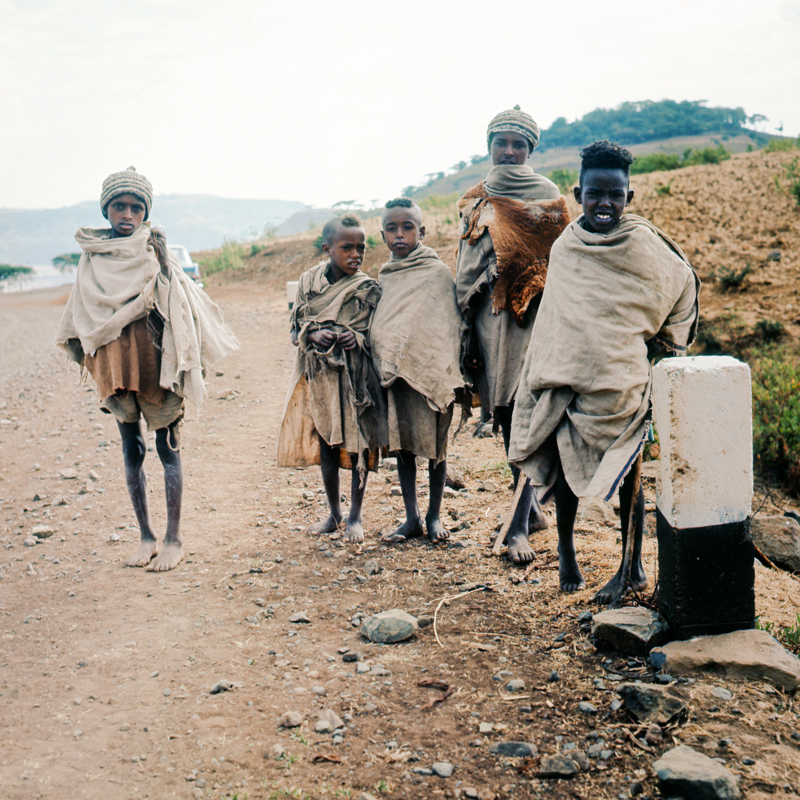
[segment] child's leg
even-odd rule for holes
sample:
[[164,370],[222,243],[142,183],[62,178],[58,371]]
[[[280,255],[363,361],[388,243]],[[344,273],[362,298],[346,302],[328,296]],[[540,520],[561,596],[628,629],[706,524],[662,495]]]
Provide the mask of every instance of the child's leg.
[[417,501],[416,486],[416,456],[408,451],[400,450],[397,454],[397,463],[398,475],[406,513],[406,519],[393,533],[383,535],[382,542],[397,543],[424,535]]
[[509,527],[506,537],[508,549],[508,558],[516,564],[523,564],[531,562],[534,557],[534,553],[530,546],[528,539],[529,521],[534,494],[533,488],[526,477],[519,476],[525,483]]
[[[644,509],[644,496],[640,480],[638,495],[633,499],[634,486],[636,482],[636,472],[640,465],[635,465],[623,481],[619,489],[621,530],[623,559],[629,532],[628,528],[631,517],[631,505],[635,502],[633,524],[633,550],[628,585],[635,591],[642,591],[649,583],[643,567],[641,556],[643,537]],[[619,568],[610,581],[597,592],[594,601],[606,605],[627,588],[620,585],[624,579],[622,562]]]
[[330,533],[338,530],[342,520],[340,497],[339,469],[340,457],[339,447],[331,447],[320,435],[319,439],[320,447],[321,473],[330,512],[327,518],[309,527],[307,533],[312,534]]
[[[502,433],[505,452],[508,456],[513,409],[513,405],[495,409],[494,413]],[[528,528],[530,533],[548,528],[547,520],[536,497],[535,492],[531,492],[530,510]],[[520,476],[520,471],[515,465],[510,465],[515,490]]]
[[574,592],[585,588],[585,581],[577,563],[573,537],[575,520],[578,506],[578,499],[569,486],[559,463],[555,489],[556,517],[558,533],[559,575],[560,589],[564,592]]
[[140,530],[140,546],[126,564],[131,567],[146,566],[158,551],[156,537],[150,521],[147,499],[146,482],[143,466],[146,450],[145,442],[141,429],[140,422],[118,422],[121,438],[126,479],[126,483]]
[[367,482],[368,470],[364,470],[363,481],[357,467],[358,457],[355,453],[350,455],[352,465],[351,476],[351,503],[345,527],[345,536],[347,541],[353,543],[359,543],[364,541],[362,519],[362,506]]
[[165,571],[173,569],[184,557],[180,535],[180,525],[182,501],[183,479],[181,458],[174,427],[180,423],[174,423],[167,427],[156,430],[156,448],[164,470],[165,490],[167,510],[167,528],[162,548],[155,559],[147,567],[148,571]]
[[436,465],[435,460],[429,459],[429,505],[425,520],[428,536],[431,542],[445,541],[449,536],[449,532],[442,526],[440,518],[441,505],[446,481],[447,467],[445,460]]

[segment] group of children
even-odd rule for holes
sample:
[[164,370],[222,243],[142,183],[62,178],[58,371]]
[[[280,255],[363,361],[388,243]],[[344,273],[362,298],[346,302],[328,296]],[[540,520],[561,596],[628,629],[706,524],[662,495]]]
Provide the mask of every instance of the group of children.
[[[381,233],[390,255],[375,281],[362,271],[367,236],[358,217],[344,214],[323,226],[323,261],[301,275],[289,327],[297,355],[279,435],[278,466],[320,466],[330,514],[308,529],[313,535],[343,531],[348,542],[364,541],[362,508],[368,473],[386,451],[396,456],[406,520],[382,539],[393,544],[426,534],[433,543],[448,539],[440,514],[445,485],[448,435],[456,399],[467,405],[473,392],[502,435],[517,489],[506,534],[510,560],[523,564],[534,558],[527,535],[547,526],[539,504],[555,496],[561,590],[571,592],[586,586],[574,550],[573,531],[579,496],[620,497],[623,543],[633,545],[629,574],[622,568],[596,595],[606,603],[629,585],[641,590],[648,582],[640,560],[644,503],[637,472],[650,418],[651,359],[660,353],[682,353],[693,340],[697,324],[699,280],[678,246],[647,221],[624,211],[634,196],[629,187],[630,152],[605,140],[585,147],[575,198],[585,213],[572,223],[560,190],[526,163],[540,137],[534,120],[516,107],[495,116],[486,133],[492,168],[484,181],[466,192],[457,205],[462,219],[455,280],[435,251],[423,244],[425,229],[421,209],[406,197],[388,202],[383,212]],[[141,531],[141,546],[127,564],[157,570],[173,569],[182,557],[179,529],[182,486],[178,435],[185,397],[200,401],[206,368],[239,346],[216,306],[183,274],[160,235],[148,227],[153,187],[132,168],[105,180],[100,206],[112,229],[81,229],[76,236],[84,251],[57,341],[96,381],[104,410],[115,415],[121,434],[128,487]],[[168,513],[167,533],[160,553],[149,519],[142,463],[145,451],[139,416],[156,432],[156,444],[165,472]],[[417,457],[428,460],[429,498],[423,525],[416,492]],[[339,469],[351,470],[351,503],[346,519],[340,503]]]

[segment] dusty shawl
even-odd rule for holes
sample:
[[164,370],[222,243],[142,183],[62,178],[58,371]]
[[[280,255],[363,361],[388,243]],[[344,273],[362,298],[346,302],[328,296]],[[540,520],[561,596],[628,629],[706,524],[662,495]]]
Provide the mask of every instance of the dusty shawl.
[[[298,348],[279,435],[277,465],[284,467],[308,466],[320,463],[318,433],[329,445],[341,447],[341,467],[350,467],[348,453],[359,453],[359,465],[362,469],[364,451],[375,451],[386,444],[380,420],[382,395],[379,380],[372,365],[368,340],[373,314],[380,295],[380,288],[375,280],[360,271],[332,283],[326,277],[330,261],[325,261],[301,275],[291,319],[292,329],[296,332]],[[353,350],[344,350],[337,342],[324,351],[318,349],[307,339],[310,333],[324,328],[339,333],[353,331],[358,344]]]
[[[458,202],[458,208],[464,220],[462,238],[474,248],[487,229],[491,237],[497,261],[497,275],[492,290],[492,313],[508,309],[519,326],[523,326],[525,314],[532,299],[544,289],[550,248],[569,222],[569,213],[565,201],[553,183],[526,166],[497,165],[491,170],[485,181],[468,190]],[[458,276],[467,289],[471,288],[469,278],[474,278],[472,286],[484,276]]]
[[439,258],[435,250],[420,244],[406,258],[392,258],[380,268],[379,279],[382,293],[374,316],[370,338],[373,360],[384,387],[389,387],[399,378],[425,397],[438,412],[443,412],[454,402],[456,390],[464,385],[459,365],[461,316],[456,299],[455,284],[449,269]]
[[200,405],[205,395],[204,377],[208,368],[240,347],[229,327],[224,323],[221,311],[184,273],[174,256],[169,252],[170,278],[163,276],[154,251],[148,244],[150,225],[146,222],[128,237],[111,238],[109,229],[80,228],[75,237],[83,250],[76,277],[54,342],[82,366],[85,354],[94,355],[99,348],[117,339],[125,327],[154,310],[164,319],[162,342],[160,385]]
[[545,500],[554,482],[559,458],[568,483],[577,496],[611,497],[640,450],[650,415],[651,368],[646,343],[653,338],[678,355],[694,340],[698,315],[699,280],[678,246],[645,219],[627,213],[609,234],[588,233],[581,225],[583,217],[572,223],[552,248],[547,281],[538,312],[517,395],[508,457],[540,487]]

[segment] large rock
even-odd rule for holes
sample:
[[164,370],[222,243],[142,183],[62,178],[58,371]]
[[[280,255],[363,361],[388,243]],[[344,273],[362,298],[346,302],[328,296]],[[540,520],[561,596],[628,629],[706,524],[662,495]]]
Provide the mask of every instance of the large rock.
[[676,641],[650,651],[650,659],[654,666],[672,675],[681,675],[693,672],[713,669],[731,678],[769,681],[790,693],[794,693],[800,686],[800,660],[786,650],[764,630],[741,630],[715,636],[706,636],[684,641]]
[[624,699],[626,707],[640,722],[666,724],[672,719],[686,712],[687,702],[683,693],[674,687],[640,683],[621,683],[617,688],[618,694]]
[[465,481],[465,477],[462,471],[448,461],[446,469],[446,486],[458,490],[464,489],[466,485]]
[[741,796],[736,777],[718,762],[682,744],[666,752],[653,766],[658,777],[660,790],[667,797],[681,796],[690,800],[739,800]]
[[317,724],[315,726],[315,730],[320,733],[334,731],[343,727],[344,727],[344,722],[332,709],[326,709],[319,713]]
[[800,571],[800,524],[794,519],[788,516],[756,516],[751,520],[750,529],[754,544],[772,561],[793,571]]
[[663,644],[667,641],[670,627],[660,614],[647,608],[630,606],[618,609],[603,611],[593,616],[591,632],[596,638],[604,640],[623,653],[642,656],[647,654],[652,648]]
[[371,641],[379,643],[392,643],[406,640],[415,634],[419,627],[416,618],[401,609],[392,609],[375,614],[364,621],[361,628],[361,633]]
[[580,524],[594,524],[599,525],[614,526],[618,522],[612,504],[600,498],[592,497],[580,498],[577,519]]

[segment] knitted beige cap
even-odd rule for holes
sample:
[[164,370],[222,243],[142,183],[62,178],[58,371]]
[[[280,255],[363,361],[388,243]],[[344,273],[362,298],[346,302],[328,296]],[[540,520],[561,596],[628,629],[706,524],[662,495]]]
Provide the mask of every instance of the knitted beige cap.
[[516,105],[513,109],[501,112],[495,116],[489,124],[487,131],[487,145],[490,146],[492,134],[499,132],[511,132],[520,134],[528,140],[531,146],[531,151],[537,147],[540,137],[539,127],[530,115],[520,110],[520,106]]
[[112,199],[120,195],[129,193],[141,198],[145,205],[145,220],[148,220],[153,201],[153,187],[146,177],[136,172],[135,167],[131,166],[125,170],[108,176],[103,182],[100,203],[103,216],[108,219],[107,208]]

